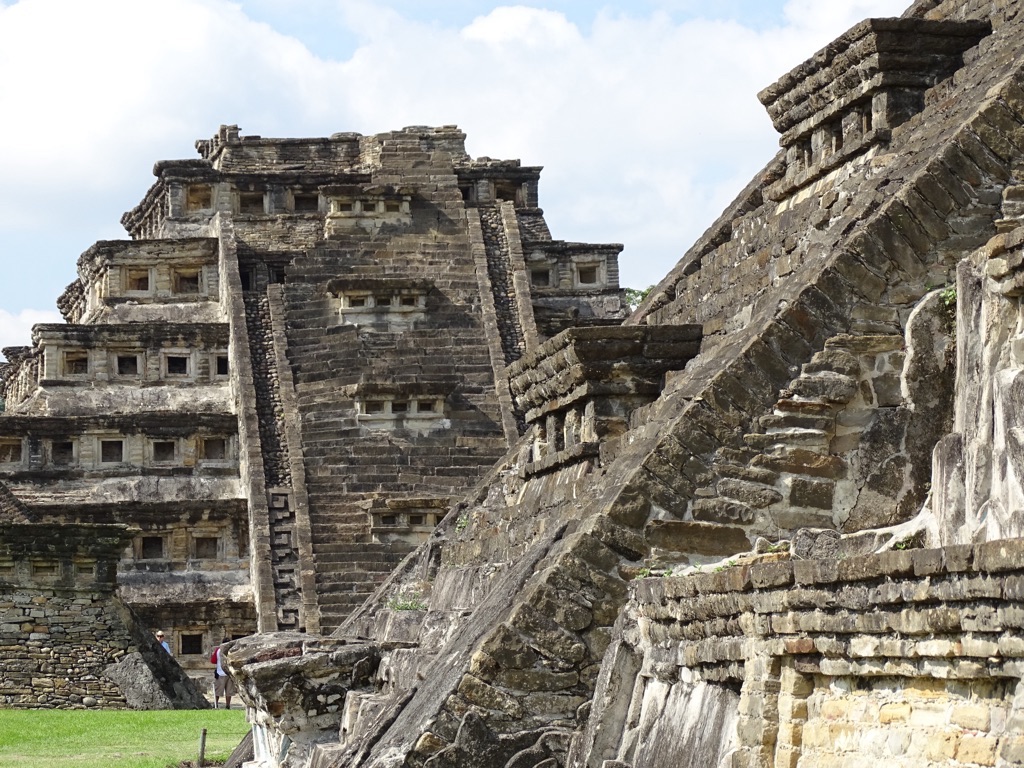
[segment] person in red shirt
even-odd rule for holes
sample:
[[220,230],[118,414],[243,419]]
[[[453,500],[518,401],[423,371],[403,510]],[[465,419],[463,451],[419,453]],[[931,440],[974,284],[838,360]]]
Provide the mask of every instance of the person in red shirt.
[[214,649],[210,659],[216,666],[214,672],[215,677],[214,688],[215,708],[218,708],[220,696],[223,696],[225,701],[225,708],[230,709],[231,705],[231,698],[235,691],[235,686],[234,681],[226,672],[222,664],[222,654],[221,650],[224,644],[230,641],[225,637],[222,641],[221,645]]

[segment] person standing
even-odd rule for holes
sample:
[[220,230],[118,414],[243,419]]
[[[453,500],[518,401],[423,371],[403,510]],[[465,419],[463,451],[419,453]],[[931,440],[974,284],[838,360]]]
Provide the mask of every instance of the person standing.
[[170,655],[172,655],[170,647],[168,643],[165,639],[165,635],[162,630],[158,630],[156,634],[156,638],[159,643],[164,650]]
[[231,704],[231,698],[235,691],[235,685],[233,679],[226,672],[223,665],[223,645],[230,641],[226,636],[222,641],[221,645],[214,649],[210,659],[216,666],[214,672],[215,678],[214,687],[215,709],[218,708],[220,696],[223,696],[225,701],[225,708],[230,710]]

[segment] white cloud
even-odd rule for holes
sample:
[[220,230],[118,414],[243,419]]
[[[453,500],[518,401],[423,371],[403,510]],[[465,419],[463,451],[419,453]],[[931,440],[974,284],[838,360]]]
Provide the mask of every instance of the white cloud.
[[58,312],[52,311],[24,310],[15,315],[0,309],[0,349],[7,347],[31,345],[31,329],[33,325],[41,323],[59,323],[64,321]]
[[[6,119],[0,126],[0,168],[30,184],[49,185],[48,172],[59,170],[65,182],[101,190],[122,173],[123,161],[186,130],[193,133],[197,122],[208,123],[212,111],[228,111],[259,98],[260,94],[273,97],[268,112],[277,113],[302,103],[301,70],[315,59],[296,41],[273,32],[268,26],[249,21],[236,6],[217,0],[165,0],[159,3],[140,3],[134,0],[23,0],[0,11],[0,103],[24,106],[19,119]],[[148,158],[142,169],[158,158]]]
[[[791,27],[816,33],[822,43],[816,47],[821,47],[829,42],[846,29],[866,18],[900,16],[910,4],[907,0],[847,0],[843,2],[820,2],[820,0],[788,0],[784,7],[784,16]],[[814,51],[808,51],[802,58],[806,58]]]
[[[788,1],[785,26],[756,30],[729,21],[674,21],[667,14],[602,11],[585,30],[558,12],[532,7],[478,3],[484,10],[461,27],[409,20],[380,2],[339,0],[324,28],[344,28],[359,47],[325,56],[322,38],[316,56],[301,42],[247,16],[240,5],[222,0],[89,0],[22,0],[0,4],[0,100],[6,116],[0,123],[0,266],[8,275],[0,284],[0,307],[51,306],[73,270],[74,259],[98,237],[114,237],[119,214],[143,197],[154,160],[193,156],[192,140],[211,135],[219,123],[239,123],[244,133],[271,136],[326,135],[335,131],[381,132],[409,125],[456,123],[466,131],[470,154],[522,159],[526,164],[545,164],[540,200],[557,239],[625,242],[624,283],[642,286],[659,279],[775,150],[778,141],[755,94],[861,17],[898,14],[907,0]],[[318,0],[315,11],[328,14],[332,4]],[[292,3],[289,13],[310,12],[307,5]]]
[[522,6],[498,7],[485,16],[478,17],[461,31],[462,38],[494,45],[505,44],[519,44],[534,49],[546,47],[545,53],[552,49],[579,43],[581,38],[576,27],[561,13]]

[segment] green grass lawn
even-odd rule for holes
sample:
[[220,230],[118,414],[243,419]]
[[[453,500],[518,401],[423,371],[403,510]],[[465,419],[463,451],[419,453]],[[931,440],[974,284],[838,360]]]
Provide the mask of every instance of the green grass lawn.
[[0,710],[0,768],[161,768],[197,758],[201,731],[207,728],[206,755],[209,760],[225,760],[249,729],[242,710],[133,711],[49,710]]

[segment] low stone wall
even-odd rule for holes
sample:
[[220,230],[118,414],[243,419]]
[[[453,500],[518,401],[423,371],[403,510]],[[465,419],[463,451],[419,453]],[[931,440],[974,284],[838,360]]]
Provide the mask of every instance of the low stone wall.
[[594,701],[594,713],[568,764],[601,768],[608,759],[621,768],[664,765],[665,755],[651,758],[644,729],[681,699],[735,696],[736,726],[720,736],[712,766],[864,766],[870,761],[888,766],[1024,766],[1024,538],[967,546],[898,551],[832,560],[780,560],[737,565],[677,578],[648,578],[634,583],[634,601],[620,622]]
[[37,523],[0,523],[0,708],[39,709],[125,708],[140,709],[209,708],[179,665],[157,643],[152,633],[140,626],[131,610],[115,595],[117,561],[133,531],[124,525],[61,525]]
[[0,705],[11,708],[127,708],[127,702],[119,687],[102,675],[104,667],[127,654],[131,643],[126,634],[109,632],[109,595],[84,593],[60,594],[45,589],[36,593],[0,594],[0,656]]

